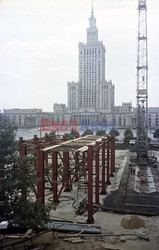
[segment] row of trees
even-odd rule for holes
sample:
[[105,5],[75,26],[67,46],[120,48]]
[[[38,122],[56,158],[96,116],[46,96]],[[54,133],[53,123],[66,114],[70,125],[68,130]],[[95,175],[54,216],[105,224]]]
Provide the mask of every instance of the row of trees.
[[[129,143],[129,140],[134,138],[133,135],[132,131],[130,129],[126,129],[124,133],[124,143],[127,144]],[[69,133],[65,134],[67,137],[67,138],[72,139],[76,138],[77,134],[77,131],[76,130],[72,130],[70,133],[69,135]],[[112,128],[109,133],[109,135],[113,134],[116,138],[117,137],[120,135],[119,131],[118,131],[114,128]],[[105,129],[101,130],[98,130],[96,133],[97,136],[106,136],[107,134]],[[93,131],[91,130],[86,130],[83,134],[83,136],[89,135],[93,134]]]
[[22,158],[18,153],[18,143],[16,140],[16,130],[13,124],[7,122],[9,121],[0,120],[0,221],[6,220],[11,224],[17,224],[22,227],[33,228],[31,229],[37,230],[40,228],[45,228],[50,218],[50,213],[51,209],[55,209],[54,204],[44,205],[41,204],[40,200],[36,200],[36,198],[31,198],[30,193],[34,194],[33,193],[34,189],[37,184],[37,173],[34,164],[35,158],[32,156],[26,156]]
[[[129,144],[129,142],[131,139],[135,139],[135,138],[131,130],[132,129],[126,129],[124,133],[124,144]],[[114,134],[115,137],[118,137],[120,135],[119,131],[114,128],[112,128],[109,133],[109,135]],[[106,136],[106,131],[104,130],[100,130],[96,132],[96,135],[101,136]],[[156,129],[154,132],[153,137],[155,138],[159,138],[159,129]],[[82,134],[84,135],[93,134],[93,131],[89,130],[87,130]]]

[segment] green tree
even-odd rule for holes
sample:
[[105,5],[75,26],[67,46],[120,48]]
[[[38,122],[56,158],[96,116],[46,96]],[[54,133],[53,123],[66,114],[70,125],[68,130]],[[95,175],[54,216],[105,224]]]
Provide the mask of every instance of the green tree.
[[28,156],[22,157],[17,154],[12,154],[14,155],[10,156],[9,163],[12,159],[12,164],[7,166],[5,172],[5,177],[2,183],[2,188],[1,203],[0,208],[1,212],[0,219],[2,220],[6,220],[13,223],[18,224],[23,227],[28,227],[36,230],[40,227],[41,228],[45,228],[46,224],[49,219],[49,213],[52,208],[56,208],[52,204],[48,205],[42,205],[39,200],[35,200],[30,197],[30,193],[34,194],[33,193],[37,186],[37,174],[34,168],[34,160],[35,160],[33,156]]
[[98,130],[96,133],[97,136],[106,136],[106,131],[104,130]]
[[6,160],[8,156],[13,154],[17,149],[18,148],[18,144],[16,140],[16,128],[13,123],[11,123],[6,119],[2,119],[2,116],[0,116],[0,166],[3,167],[5,163],[6,165]]
[[112,134],[116,137],[120,135],[119,131],[117,130],[113,127],[110,131],[109,134],[111,135]]
[[83,136],[89,135],[93,134],[93,131],[88,129],[84,131]]
[[65,133],[66,137],[71,140],[72,140],[77,137],[78,133],[77,130],[71,130],[71,132],[69,133]]
[[[0,221],[5,220],[9,221],[9,223],[19,224],[20,226],[27,227],[37,230],[39,227],[44,229],[49,219],[49,213],[52,208],[56,209],[55,208],[54,204],[46,205],[45,206],[40,203],[40,200],[37,200],[29,194],[33,194],[33,192],[37,187],[37,173],[34,167],[34,163],[35,159],[33,156],[26,156],[22,158],[18,153],[17,148],[17,144],[15,138],[15,128],[12,124],[8,123],[1,122],[0,125],[0,142],[0,146],[3,150],[3,153],[1,153],[1,160],[0,165],[3,166],[3,174],[1,174],[0,191]],[[4,147],[5,144],[6,150]]]
[[73,128],[70,133],[70,135],[74,136],[75,138],[78,134],[77,130],[73,130]]
[[159,129],[156,129],[153,135],[154,138],[159,138]]
[[133,134],[131,130],[132,129],[126,129],[124,133],[124,142],[125,144],[129,144],[129,141],[134,138]]

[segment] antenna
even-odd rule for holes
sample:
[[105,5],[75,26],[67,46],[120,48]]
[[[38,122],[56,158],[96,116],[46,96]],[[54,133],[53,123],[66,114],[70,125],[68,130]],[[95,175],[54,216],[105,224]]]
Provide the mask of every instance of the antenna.
[[93,2],[93,0],[92,1],[92,12],[91,10],[92,17],[94,15]]

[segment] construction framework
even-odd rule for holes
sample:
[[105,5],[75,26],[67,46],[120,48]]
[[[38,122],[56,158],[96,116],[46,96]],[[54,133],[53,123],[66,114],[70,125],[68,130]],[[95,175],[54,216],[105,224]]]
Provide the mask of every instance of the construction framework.
[[74,188],[74,184],[81,183],[87,186],[88,208],[88,216],[87,223],[94,223],[93,214],[93,203],[100,204],[99,195],[106,195],[106,186],[110,184],[110,176],[112,176],[115,171],[115,140],[114,136],[102,137],[91,135],[74,139],[66,142],[63,138],[59,143],[52,138],[50,142],[46,133],[45,138],[38,138],[34,135],[34,140],[24,141],[21,137],[20,140],[19,152],[22,157],[28,154],[36,155],[35,166],[37,170],[37,175],[38,179],[37,188],[35,188],[35,194],[37,199],[40,199],[43,204],[45,203],[45,183],[50,183],[50,190],[52,190],[52,195],[54,203],[58,203],[62,191],[69,192]]
[[147,9],[146,0],[138,0],[138,40],[137,61],[137,155],[138,163],[140,164],[144,164],[147,162],[148,152],[148,120],[147,122],[148,116],[148,63],[147,42]]

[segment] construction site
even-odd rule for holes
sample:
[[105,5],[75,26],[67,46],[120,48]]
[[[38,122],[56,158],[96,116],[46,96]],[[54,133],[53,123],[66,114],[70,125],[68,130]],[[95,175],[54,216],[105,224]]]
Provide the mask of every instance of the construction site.
[[159,237],[158,233],[159,227],[159,165],[158,163],[159,151],[148,151],[149,164],[140,164],[137,160],[137,154],[128,150],[115,150],[115,138],[113,135],[104,137],[93,135],[89,135],[70,140],[64,136],[59,140],[54,133],[51,136],[47,134],[41,138],[35,137],[30,140],[23,140],[23,138],[19,138],[19,154],[23,157],[27,155],[34,155],[36,158],[35,165],[38,175],[38,182],[34,193],[29,194],[33,198],[40,199],[43,204],[54,202],[56,205],[56,210],[51,212],[52,221],[49,225],[50,229],[37,236],[30,235],[26,238],[14,239],[11,237],[10,241],[3,242],[3,246],[7,249],[14,247],[21,249],[30,249],[29,246],[44,247],[41,249],[80,249],[85,246],[89,249],[151,249],[149,248],[158,249]]

